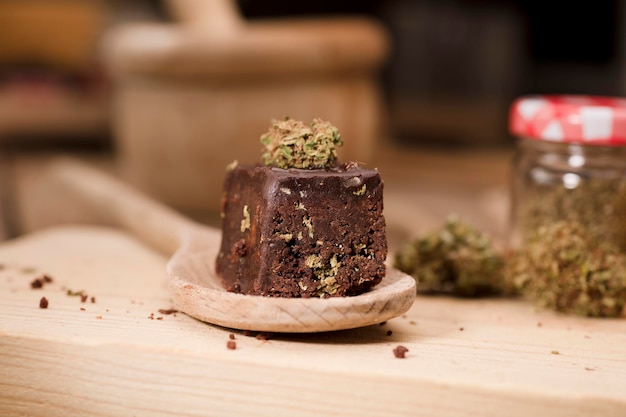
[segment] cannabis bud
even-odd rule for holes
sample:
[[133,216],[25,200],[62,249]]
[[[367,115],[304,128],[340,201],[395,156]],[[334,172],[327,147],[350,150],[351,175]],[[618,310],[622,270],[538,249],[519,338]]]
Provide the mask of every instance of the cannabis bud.
[[479,232],[471,226],[461,223],[456,216],[451,216],[440,230],[407,244],[395,257],[394,267],[413,276],[417,281],[418,292],[440,292],[453,294],[461,296],[481,296],[499,293],[503,283],[503,258],[493,248],[490,238],[485,234]]
[[293,168],[312,169],[329,168],[337,161],[336,147],[343,145],[338,129],[331,124],[318,118],[314,119],[310,126],[306,126],[303,122],[287,118],[280,121],[274,120],[268,132],[262,135],[260,140],[264,147],[262,158],[265,165],[286,169]]
[[561,312],[593,317],[614,317],[620,315],[626,302],[626,257],[619,250],[615,243],[597,238],[581,222],[566,220],[538,227],[529,237],[524,247],[514,254],[508,264],[506,274],[508,282],[522,293],[533,299],[541,306],[553,309]]

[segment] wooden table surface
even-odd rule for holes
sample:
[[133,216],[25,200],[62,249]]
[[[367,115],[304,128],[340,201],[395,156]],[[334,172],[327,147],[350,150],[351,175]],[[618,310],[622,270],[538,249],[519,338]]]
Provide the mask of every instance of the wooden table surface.
[[[332,415],[361,416],[626,416],[626,319],[603,320],[568,317],[536,309],[522,300],[461,300],[444,297],[419,297],[408,314],[379,325],[348,331],[303,335],[275,335],[267,341],[196,321],[180,313],[168,315],[158,312],[171,306],[163,281],[166,259],[119,230],[97,227],[63,227],[35,233],[0,245],[0,415],[58,416],[75,415],[112,416],[189,416],[210,415],[309,416]],[[28,283],[45,272],[55,280],[41,289],[32,289]],[[410,349],[405,359],[395,358],[391,350],[400,344]],[[93,296],[94,302],[67,295],[67,289]],[[230,333],[235,336],[236,350],[227,349]],[[47,309],[38,308],[43,296],[50,301]]]

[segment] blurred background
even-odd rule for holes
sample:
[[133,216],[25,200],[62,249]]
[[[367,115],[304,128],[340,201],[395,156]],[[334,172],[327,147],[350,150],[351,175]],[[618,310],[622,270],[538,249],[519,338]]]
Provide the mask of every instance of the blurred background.
[[255,163],[260,155],[258,139],[273,118],[328,119],[340,128],[346,143],[341,155],[343,160],[357,160],[380,170],[386,182],[386,218],[398,241],[419,233],[454,211],[499,235],[505,234],[509,164],[515,140],[507,133],[508,106],[515,97],[526,94],[569,94],[624,95],[626,89],[625,4],[616,0],[600,0],[582,5],[564,1],[454,0],[306,0],[295,2],[272,0],[0,0],[0,151],[1,239],[62,222],[91,221],[89,212],[63,197],[61,189],[46,174],[46,163],[60,155],[72,155],[92,162],[164,202],[201,221],[217,225],[218,204],[225,165],[233,160]]

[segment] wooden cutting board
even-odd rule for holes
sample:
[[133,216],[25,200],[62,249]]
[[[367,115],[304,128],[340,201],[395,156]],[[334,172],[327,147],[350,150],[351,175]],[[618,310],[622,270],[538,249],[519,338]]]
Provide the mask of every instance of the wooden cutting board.
[[[325,415],[369,416],[626,416],[626,319],[599,320],[568,317],[534,309],[527,302],[491,299],[478,301],[419,297],[408,314],[383,324],[349,331],[304,335],[275,335],[267,341],[203,323],[181,314],[163,314],[158,310],[170,308],[169,296],[163,284],[166,259],[118,230],[92,227],[62,227],[34,234],[0,245],[0,415],[59,416],[191,416],[204,415],[317,416]],[[54,280],[40,289],[31,289],[30,282],[45,272]],[[405,359],[395,358],[391,350],[401,344],[409,349]],[[79,296],[67,296],[67,290],[83,291],[88,297],[83,304]],[[235,336],[236,350],[227,349],[230,333]],[[50,301],[47,309],[38,308],[43,296]]]

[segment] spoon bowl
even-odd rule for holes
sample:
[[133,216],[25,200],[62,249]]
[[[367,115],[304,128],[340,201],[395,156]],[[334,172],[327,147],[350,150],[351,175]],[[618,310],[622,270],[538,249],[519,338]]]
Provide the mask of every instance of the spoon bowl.
[[311,298],[281,298],[238,294],[227,292],[215,270],[215,260],[220,246],[221,234],[219,230],[198,224],[185,218],[178,213],[143,195],[110,176],[80,162],[63,159],[51,166],[53,175],[99,213],[104,220],[130,230],[145,242],[165,253],[172,256],[166,267],[168,285],[175,308],[188,315],[205,322],[236,329],[257,331],[302,333],[340,330],[361,327],[382,322],[402,314],[410,308],[415,299],[416,291],[414,278],[388,267],[386,276],[380,284],[364,294],[349,297]]

